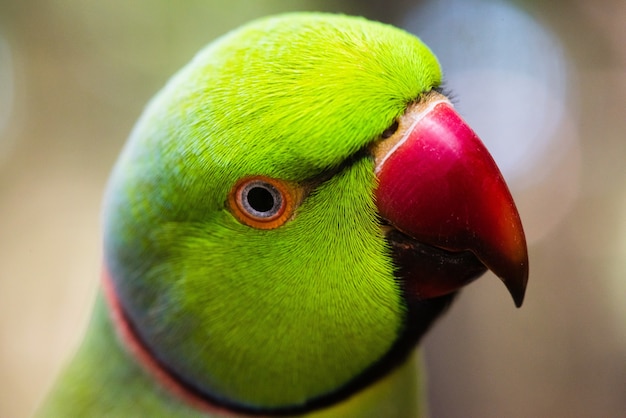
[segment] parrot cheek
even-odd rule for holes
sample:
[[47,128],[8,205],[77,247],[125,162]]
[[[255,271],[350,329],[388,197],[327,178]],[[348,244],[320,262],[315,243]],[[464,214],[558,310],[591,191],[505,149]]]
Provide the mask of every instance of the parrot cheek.
[[457,114],[447,99],[438,93],[432,91],[419,102],[411,105],[399,121],[396,133],[376,143],[372,151],[375,159],[378,182],[375,197],[380,215],[389,225],[387,237],[408,298],[427,299],[455,292],[482,274],[487,269],[492,270],[504,282],[518,307],[522,304],[528,275],[528,259],[525,238],[520,218],[510,193],[498,168],[479,138]]

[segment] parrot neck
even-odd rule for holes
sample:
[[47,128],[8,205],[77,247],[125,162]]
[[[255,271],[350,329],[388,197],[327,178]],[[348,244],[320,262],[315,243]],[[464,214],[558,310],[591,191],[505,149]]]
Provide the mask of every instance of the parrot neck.
[[185,403],[197,409],[213,414],[222,414],[226,416],[233,416],[229,410],[212,404],[195,393],[160,365],[157,359],[153,356],[139,339],[125,315],[123,309],[115,292],[111,279],[105,269],[102,276],[102,284],[103,292],[109,308],[110,317],[116,332],[124,347],[149,375],[170,393],[182,400]]
[[[104,301],[99,301],[100,308],[93,319],[98,323],[97,328],[106,327],[108,336],[105,351],[120,353],[114,357],[119,358],[124,363],[118,367],[133,371],[135,388],[142,390],[141,395],[152,401],[156,400],[162,403],[163,410],[177,409],[188,411],[202,411],[210,417],[242,417],[246,415],[212,403],[187,388],[159,364],[137,337],[129,322],[125,318],[123,310],[115,294],[112,283],[105,273],[102,282]],[[425,403],[419,394],[423,392],[417,365],[419,355],[414,353],[405,363],[375,383],[339,403],[312,412],[306,417],[315,418],[327,418],[360,415],[357,411],[369,411],[380,411],[381,415],[374,414],[370,416],[389,416],[389,411],[398,410],[397,416],[422,416],[418,413]],[[102,377],[107,380],[106,385],[123,385],[127,387],[128,382],[118,382]],[[167,398],[163,396],[163,388],[168,394]],[[102,343],[99,348],[102,353]]]

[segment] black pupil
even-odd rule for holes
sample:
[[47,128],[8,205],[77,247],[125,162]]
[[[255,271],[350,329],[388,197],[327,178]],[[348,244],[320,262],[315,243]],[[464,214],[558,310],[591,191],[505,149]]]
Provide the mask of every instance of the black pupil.
[[247,196],[247,201],[251,208],[258,212],[262,213],[271,211],[274,207],[275,201],[273,194],[267,189],[262,187],[257,186],[249,189]]

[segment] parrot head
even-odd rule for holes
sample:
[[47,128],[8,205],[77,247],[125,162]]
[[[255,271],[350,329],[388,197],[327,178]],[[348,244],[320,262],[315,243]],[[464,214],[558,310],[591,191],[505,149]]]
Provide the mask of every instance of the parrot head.
[[520,219],[504,180],[489,153],[441,92],[442,73],[434,55],[419,39],[394,27],[353,17],[303,13],[267,18],[250,23],[210,44],[173,78],[149,104],[132,133],[109,181],[104,210],[105,249],[104,286],[118,328],[141,362],[166,383],[198,404],[255,414],[289,414],[311,410],[340,400],[376,381],[403,362],[432,323],[446,309],[459,289],[490,269],[501,278],[518,306],[522,303],[528,274],[526,245]]

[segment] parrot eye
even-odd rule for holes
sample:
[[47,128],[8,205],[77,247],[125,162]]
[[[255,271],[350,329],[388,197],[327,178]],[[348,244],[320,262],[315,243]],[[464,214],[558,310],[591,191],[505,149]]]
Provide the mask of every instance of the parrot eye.
[[282,201],[283,199],[281,193],[272,184],[260,181],[253,181],[246,184],[241,188],[240,193],[241,204],[245,211],[251,215],[260,218],[271,218],[279,213],[283,206]]
[[280,180],[262,176],[246,177],[236,183],[230,193],[228,201],[231,211],[241,223],[259,229],[273,229],[282,225],[291,218],[294,206],[294,194],[293,187]]

